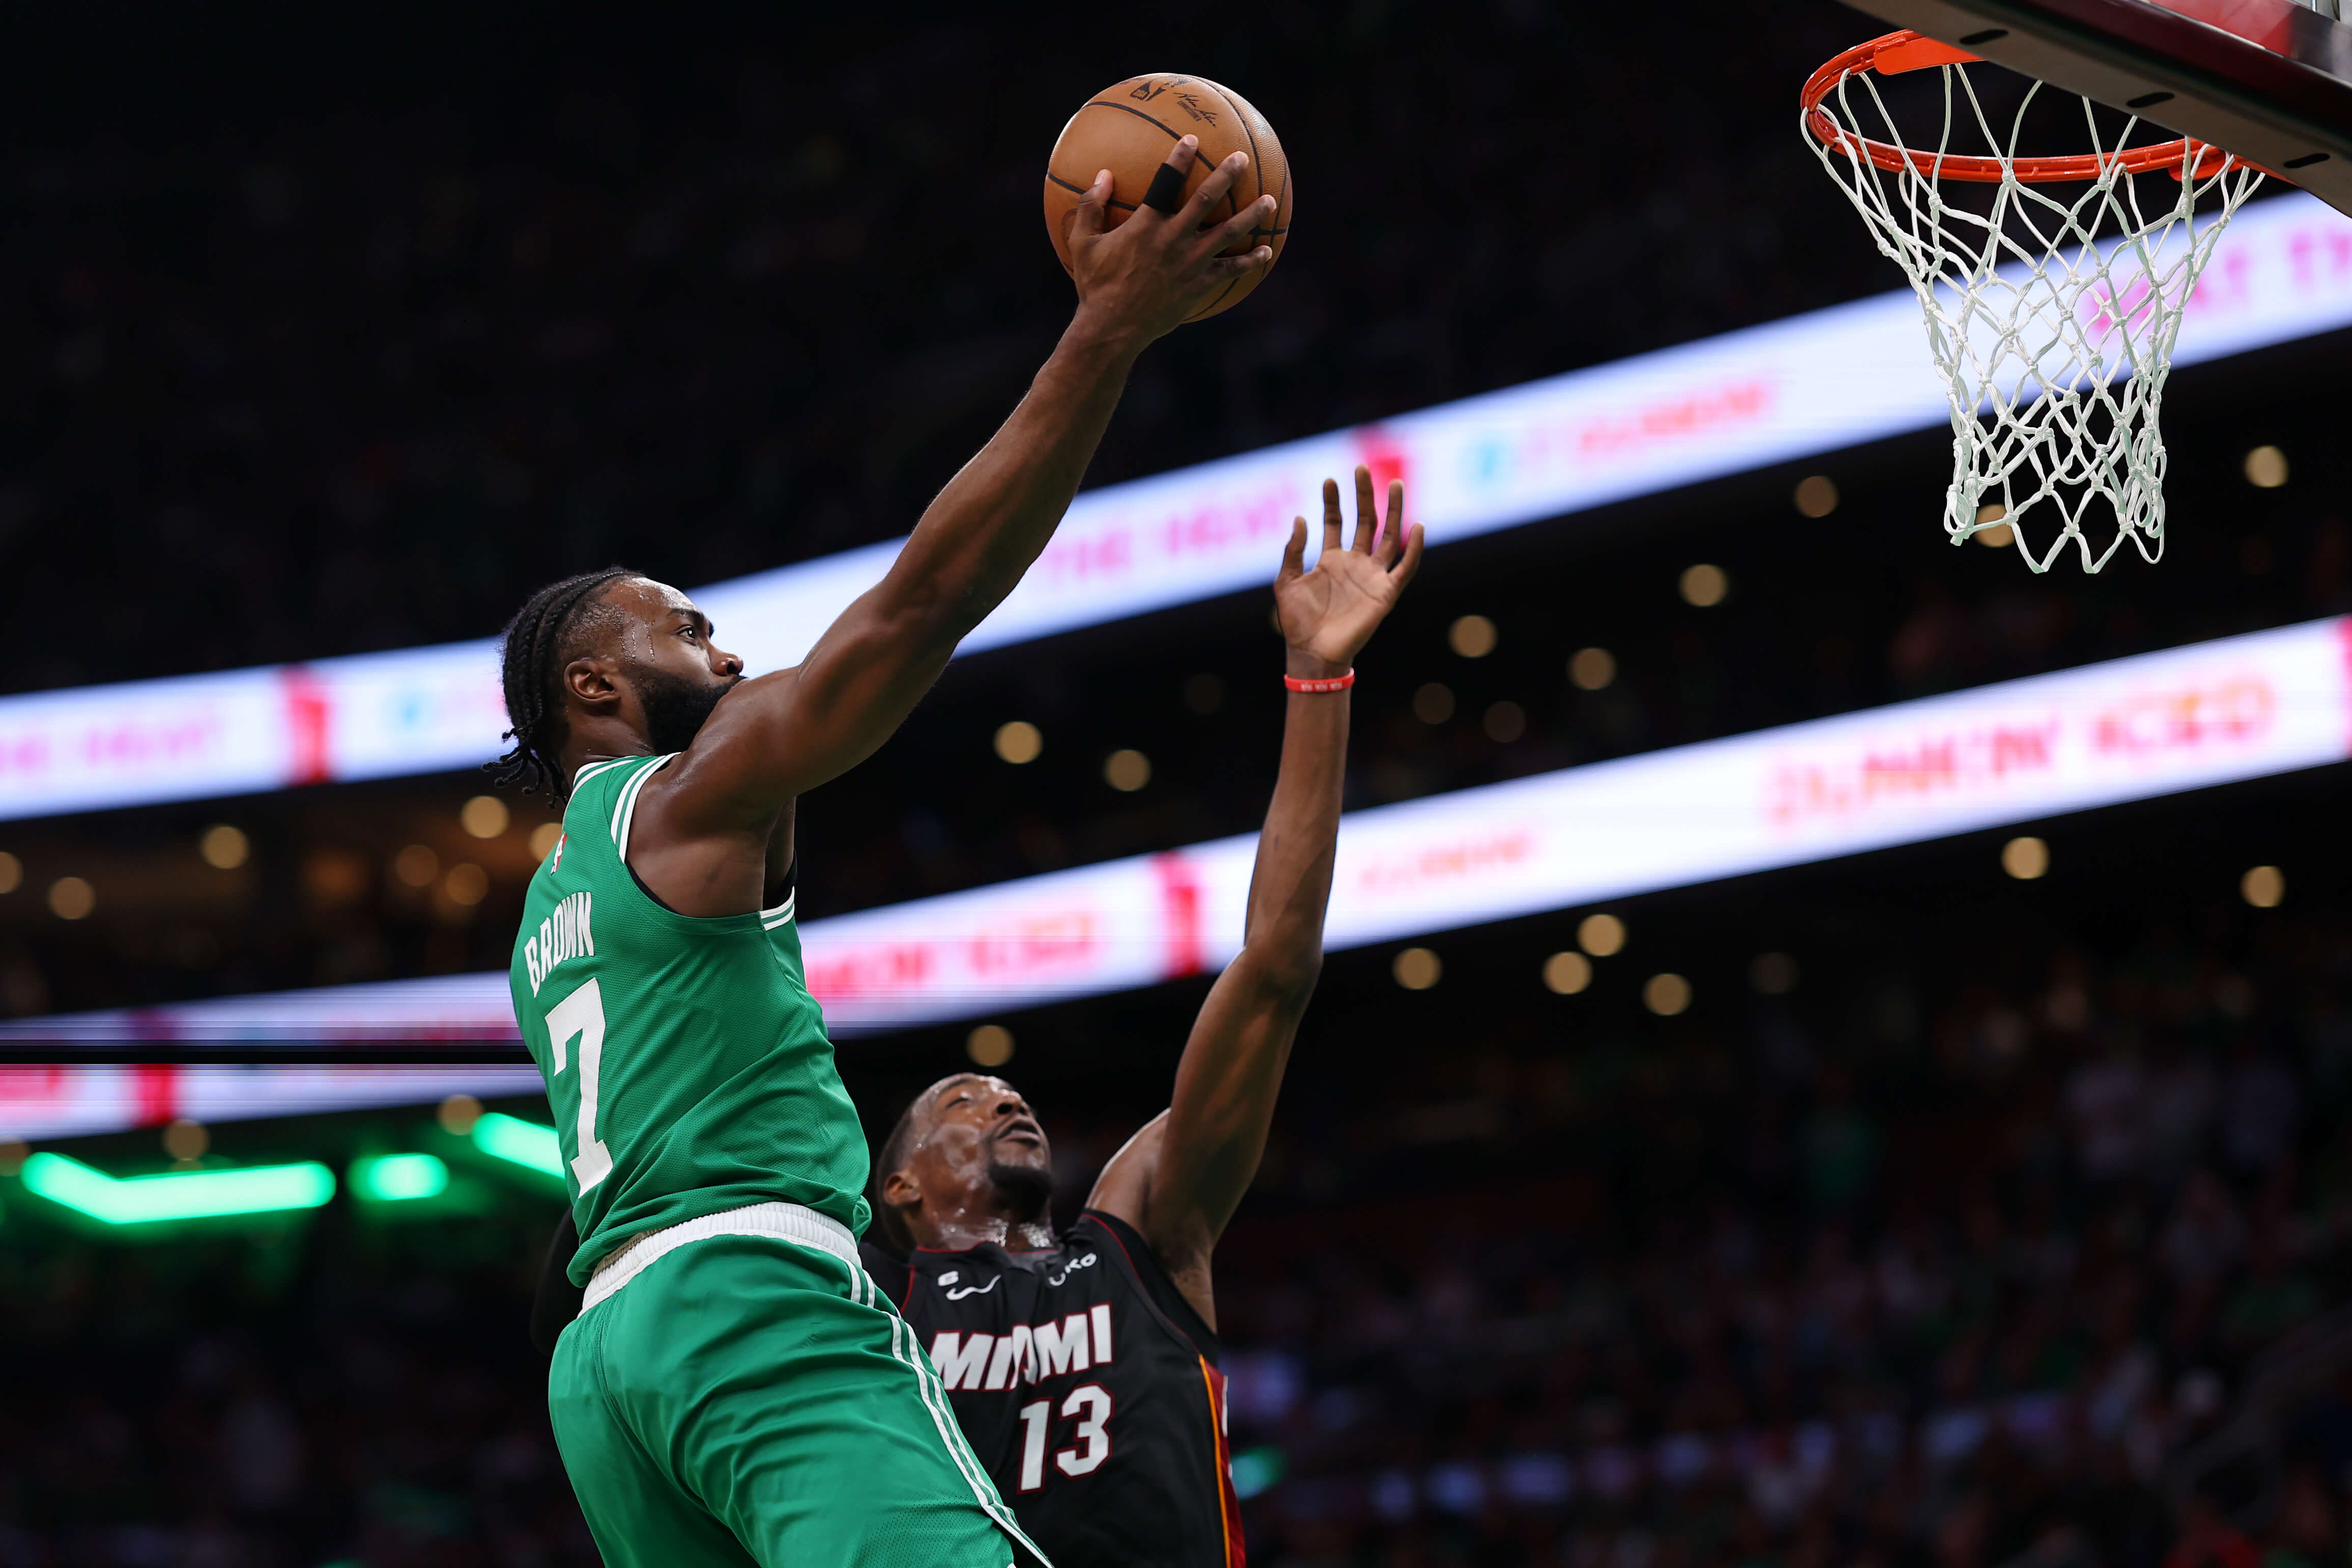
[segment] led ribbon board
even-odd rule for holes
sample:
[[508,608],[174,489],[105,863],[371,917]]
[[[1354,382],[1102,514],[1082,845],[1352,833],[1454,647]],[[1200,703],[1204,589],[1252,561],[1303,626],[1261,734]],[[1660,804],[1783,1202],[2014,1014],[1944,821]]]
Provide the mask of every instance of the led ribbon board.
[[[2317,621],[1352,813],[1343,821],[1326,940],[1335,951],[2340,762],[2352,755],[2352,617]],[[886,1030],[1144,985],[1219,966],[1239,950],[1255,836],[1244,836],[822,921],[803,928],[808,978],[836,1036]],[[539,1090],[534,1068],[0,1068],[0,1137],[28,1139],[194,1118],[207,1121],[368,1104],[417,1103],[462,1089],[483,1098]],[[502,972],[0,1023],[0,1040],[72,1044],[143,1039],[239,1040],[516,1039],[508,978]],[[475,1132],[485,1152],[560,1174],[552,1133],[499,1118],[489,1144]]]
[[[1944,424],[1944,396],[1922,353],[1917,304],[1907,289],[1341,431],[1083,494],[1019,589],[961,645],[972,652],[1265,584],[1295,514],[1313,512],[1321,479],[1366,463],[1381,478],[1404,477],[1437,544]],[[505,723],[491,642],[485,640],[386,654],[0,699],[0,819],[466,768],[497,754]],[[2189,303],[2174,363],[2209,360],[2352,324],[2352,224],[2307,195],[2294,192],[2252,205],[2234,220]],[[881,577],[901,545],[891,542],[700,589],[696,595],[753,672],[789,667],[842,609]]]
[[[208,1123],[400,1105],[430,1104],[459,1092],[483,1100],[541,1093],[541,1075],[530,1065],[484,1067],[74,1065],[55,1064],[0,1067],[0,1140],[37,1141],[163,1125],[181,1116]],[[449,1026],[462,1032],[450,1037],[495,1040],[517,1037],[502,976],[467,976],[482,1006],[453,1005],[441,992],[425,992],[386,1005],[385,1017],[404,1020],[406,1032]],[[364,1039],[338,1030],[333,1020],[352,1001],[334,987],[315,992],[239,999],[259,1004],[284,1001],[293,1005],[268,1015],[279,1039]],[[114,1039],[173,1038],[184,1027],[183,1019],[141,1013],[85,1016],[113,1018]],[[308,1005],[316,1022],[306,1028],[296,1021]],[[110,1037],[84,1030],[82,1038]],[[71,1058],[70,1044],[58,1054]]]

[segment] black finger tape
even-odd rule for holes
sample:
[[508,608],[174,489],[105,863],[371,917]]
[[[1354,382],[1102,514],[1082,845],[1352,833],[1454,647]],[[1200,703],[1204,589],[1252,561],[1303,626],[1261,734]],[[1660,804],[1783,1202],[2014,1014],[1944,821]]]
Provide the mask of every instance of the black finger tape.
[[1163,214],[1173,215],[1181,205],[1186,178],[1186,174],[1163,163],[1156,171],[1150,184],[1143,198],[1143,204]]

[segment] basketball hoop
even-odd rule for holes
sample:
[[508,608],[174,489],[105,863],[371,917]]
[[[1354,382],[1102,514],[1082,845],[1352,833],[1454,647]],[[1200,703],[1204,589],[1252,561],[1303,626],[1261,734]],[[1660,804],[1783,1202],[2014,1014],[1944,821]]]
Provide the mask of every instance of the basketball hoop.
[[[2044,572],[2071,540],[2086,572],[2098,572],[2127,536],[2148,562],[2162,556],[2166,454],[2158,425],[2161,395],[2184,310],[2221,230],[2263,172],[2216,148],[2185,139],[2129,147],[2137,118],[2104,135],[2093,102],[2081,100],[2092,151],[2075,155],[2018,157],[2015,146],[2041,82],[2034,82],[2000,135],[1966,69],[1979,58],[1913,32],[1900,30],[1843,52],[1813,74],[1801,94],[1802,122],[1818,157],[1863,216],[1881,251],[1903,268],[1924,309],[1931,353],[1946,385],[1954,436],[1954,469],[1943,522],[1954,543],[2006,522],[2032,571]],[[1942,74],[1941,116],[1931,142],[1914,146],[1897,128],[1877,79],[1933,67]],[[2029,510],[2052,504],[2063,524],[2037,555],[2020,526]],[[2116,534],[2098,549],[2082,526],[2093,500],[2104,496],[2116,518]],[[2168,172],[2179,187],[2170,205],[2144,204],[2134,176]],[[1981,214],[1948,200],[1945,182],[1994,187]],[[1992,151],[1983,155],[1953,152],[1954,134],[1972,132]],[[1866,136],[1862,110],[1887,138]]]

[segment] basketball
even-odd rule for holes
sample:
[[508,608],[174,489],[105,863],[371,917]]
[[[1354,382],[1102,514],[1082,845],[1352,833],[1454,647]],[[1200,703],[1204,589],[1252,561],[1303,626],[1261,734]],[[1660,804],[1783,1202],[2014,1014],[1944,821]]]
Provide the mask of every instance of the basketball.
[[[1051,153],[1044,186],[1044,208],[1049,234],[1066,272],[1071,268],[1068,233],[1072,212],[1100,170],[1108,168],[1115,183],[1106,222],[1114,228],[1135,211],[1174,142],[1187,133],[1199,138],[1198,157],[1188,177],[1185,195],[1192,195],[1213,170],[1237,150],[1251,159],[1211,221],[1226,219],[1263,195],[1272,195],[1278,204],[1270,226],[1256,229],[1225,254],[1240,255],[1264,242],[1278,262],[1286,239],[1292,204],[1288,163],[1273,129],[1260,113],[1236,92],[1204,79],[1162,73],[1131,77],[1092,96],[1066,123]],[[1228,310],[1248,296],[1265,274],[1241,277],[1185,320],[1195,322]]]

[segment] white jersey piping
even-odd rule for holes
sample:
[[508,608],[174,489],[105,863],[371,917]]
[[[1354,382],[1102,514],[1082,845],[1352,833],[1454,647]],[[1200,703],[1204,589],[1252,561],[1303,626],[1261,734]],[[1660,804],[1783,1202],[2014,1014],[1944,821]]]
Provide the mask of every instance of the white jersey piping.
[[631,777],[624,785],[617,798],[612,826],[612,833],[618,858],[626,866],[628,842],[638,796],[648,779],[674,759],[677,753],[670,753],[656,759]]
[[574,773],[572,787],[575,793],[580,785],[602,773],[641,759],[634,756],[607,759],[585,764]]

